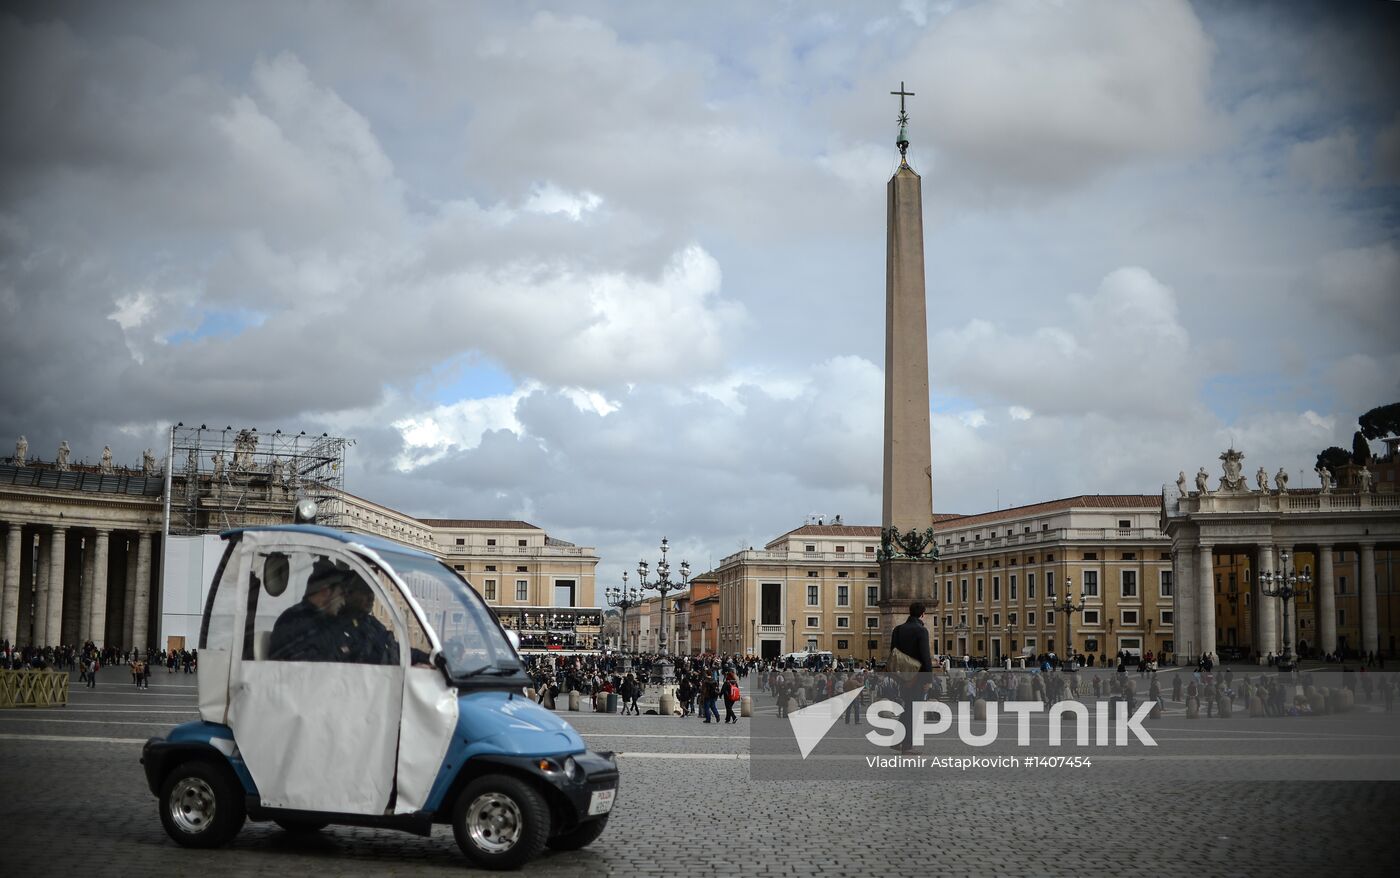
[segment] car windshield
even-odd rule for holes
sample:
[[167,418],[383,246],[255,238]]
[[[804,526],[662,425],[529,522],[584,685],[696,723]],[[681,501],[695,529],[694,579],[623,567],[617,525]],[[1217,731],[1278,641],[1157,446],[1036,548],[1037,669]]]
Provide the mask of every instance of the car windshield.
[[455,679],[471,676],[510,676],[524,672],[518,658],[492,613],[473,589],[460,577],[444,565],[432,559],[397,553],[385,553],[383,557],[407,585],[424,613],[426,623],[436,631],[450,675]]

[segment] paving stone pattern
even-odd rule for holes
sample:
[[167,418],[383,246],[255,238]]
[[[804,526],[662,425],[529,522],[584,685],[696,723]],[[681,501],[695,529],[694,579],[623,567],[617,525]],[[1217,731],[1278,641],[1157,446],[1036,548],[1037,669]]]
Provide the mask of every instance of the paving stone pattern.
[[[1389,783],[1225,783],[1193,781],[1118,787],[1065,780],[1051,784],[909,783],[895,774],[868,781],[762,781],[749,777],[749,720],[731,727],[668,717],[630,717],[564,712],[594,748],[620,751],[624,787],[607,832],[587,851],[545,855],[524,870],[530,875],[962,876],[1295,875],[1378,873],[1400,860],[1400,835],[1392,830],[1400,803],[1400,785]],[[196,715],[192,676],[156,674],[148,691],[132,690],[122,669],[110,669],[95,689],[76,688],[66,710],[0,712],[0,874],[11,875],[397,875],[458,874],[469,869],[445,826],[428,839],[376,829],[333,828],[310,838],[288,836],[272,824],[248,824],[230,847],[210,852],[181,849],[165,837],[138,761],[140,741]]]

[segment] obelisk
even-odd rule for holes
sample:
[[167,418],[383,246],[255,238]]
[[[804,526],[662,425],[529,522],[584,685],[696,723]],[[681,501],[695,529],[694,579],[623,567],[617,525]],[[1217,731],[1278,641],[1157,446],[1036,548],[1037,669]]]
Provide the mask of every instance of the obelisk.
[[909,603],[918,600],[930,607],[936,605],[935,565],[918,551],[889,538],[890,533],[925,535],[932,526],[930,403],[928,371],[928,338],[923,249],[921,178],[907,163],[908,119],[903,100],[910,95],[901,82],[900,99],[899,131],[896,143],[900,151],[900,165],[887,186],[887,266],[885,361],[885,400],[882,528],[886,535],[881,547],[882,629],[888,633],[907,616]]

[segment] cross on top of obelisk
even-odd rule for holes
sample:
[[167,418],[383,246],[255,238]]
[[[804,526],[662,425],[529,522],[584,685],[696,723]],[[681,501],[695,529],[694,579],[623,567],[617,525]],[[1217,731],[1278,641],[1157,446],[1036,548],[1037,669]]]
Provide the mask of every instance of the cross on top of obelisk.
[[907,155],[907,149],[909,144],[907,131],[908,117],[905,106],[905,98],[916,94],[905,90],[905,84],[902,80],[900,91],[892,91],[890,95],[898,95],[900,99],[900,111],[898,119],[899,129],[896,143],[900,151],[902,163]]

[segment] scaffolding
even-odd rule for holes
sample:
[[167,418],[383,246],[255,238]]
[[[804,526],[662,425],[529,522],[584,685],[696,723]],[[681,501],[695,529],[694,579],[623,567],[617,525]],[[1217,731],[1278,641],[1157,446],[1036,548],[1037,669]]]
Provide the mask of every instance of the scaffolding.
[[181,424],[171,428],[169,478],[169,533],[180,535],[208,534],[239,527],[289,523],[297,500],[314,499],[320,508],[318,523],[333,527],[340,525],[346,451],[355,441],[330,435],[282,432],[260,433],[254,428],[227,428],[186,427]]

